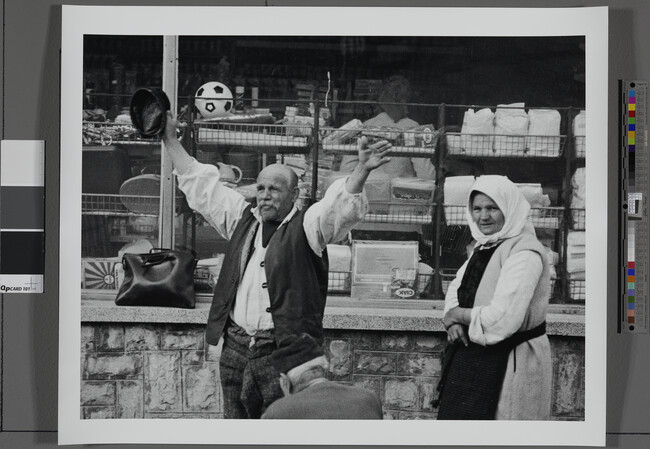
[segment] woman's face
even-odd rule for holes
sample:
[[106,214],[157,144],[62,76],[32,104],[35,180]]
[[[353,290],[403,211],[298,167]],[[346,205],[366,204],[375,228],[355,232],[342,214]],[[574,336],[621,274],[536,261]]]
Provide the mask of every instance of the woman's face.
[[472,203],[472,217],[481,232],[485,235],[491,235],[501,230],[504,226],[505,218],[502,212],[493,200],[488,196],[482,193],[477,193],[474,197]]

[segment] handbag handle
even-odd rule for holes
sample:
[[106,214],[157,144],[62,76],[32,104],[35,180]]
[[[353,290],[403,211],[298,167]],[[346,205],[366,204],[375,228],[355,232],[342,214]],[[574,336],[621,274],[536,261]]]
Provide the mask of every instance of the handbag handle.
[[140,265],[143,267],[147,267],[157,265],[162,263],[167,260],[172,258],[172,256],[168,253],[164,253],[160,252],[162,253],[154,253],[150,256],[148,256],[146,260]]
[[[148,256],[146,261],[141,264],[142,267],[146,267],[160,264],[167,260],[172,258],[172,256],[169,252],[174,250],[163,248],[151,248],[149,252],[150,255]],[[196,260],[196,251],[192,249],[189,250]]]
[[190,252],[196,259],[197,254],[195,250],[191,249],[179,250],[173,250],[169,248],[165,248],[155,247],[150,249],[149,253],[163,252],[166,251],[186,251]]

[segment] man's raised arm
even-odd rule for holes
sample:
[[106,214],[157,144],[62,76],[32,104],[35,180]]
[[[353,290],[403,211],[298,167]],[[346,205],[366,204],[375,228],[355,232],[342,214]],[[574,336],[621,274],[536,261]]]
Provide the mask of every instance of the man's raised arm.
[[176,171],[181,174],[186,172],[192,161],[192,159],[175,135],[178,127],[178,122],[168,110],[167,115],[166,124],[162,140],[165,146],[166,151],[169,156]]
[[360,193],[371,171],[389,162],[390,158],[387,156],[393,146],[387,140],[381,140],[369,146],[367,137],[363,136],[358,141],[358,153],[359,161],[353,172],[347,179],[346,188],[349,193]]
[[322,199],[307,210],[303,226],[311,248],[319,257],[327,244],[339,241],[357,224],[361,221],[368,209],[368,202],[366,196],[361,192],[370,172],[391,160],[387,156],[392,147],[388,141],[381,141],[368,145],[367,137],[361,137],[358,143],[359,162],[354,170],[346,180],[342,179],[335,181],[329,188]]

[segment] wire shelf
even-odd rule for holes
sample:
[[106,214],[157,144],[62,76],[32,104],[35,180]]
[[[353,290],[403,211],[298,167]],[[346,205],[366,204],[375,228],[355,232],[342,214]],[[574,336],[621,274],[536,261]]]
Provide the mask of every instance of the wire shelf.
[[586,282],[583,280],[569,280],[568,284],[569,292],[569,298],[573,301],[577,301],[584,302],[585,300],[586,286]]
[[[442,292],[446,295],[450,284],[455,278],[457,274],[458,269],[441,269],[440,274],[442,285]],[[555,288],[557,281],[556,279],[550,279],[550,292],[552,296],[554,294]],[[583,280],[578,282],[584,282]]]
[[465,225],[451,225],[449,226],[443,226],[440,241],[441,247],[446,249],[451,252],[457,254],[467,254],[467,247],[473,240],[469,227]]
[[340,271],[330,271],[328,275],[328,293],[339,294],[349,294],[351,290],[351,272],[347,271],[342,272]]
[[[559,229],[561,224],[564,211],[564,208],[560,207],[546,207],[542,208],[531,208],[529,218],[535,228],[552,229]],[[467,225],[466,215],[465,214],[466,206],[460,205],[445,205],[444,207],[446,220],[447,225]]]
[[561,300],[561,292],[560,283],[557,279],[553,278],[551,278],[550,283],[550,296],[549,300],[554,303],[559,302],[564,302],[562,301]]
[[148,138],[141,137],[137,130],[130,124],[126,123],[104,122],[83,122],[82,129],[83,144],[90,145],[100,145],[105,146],[117,144],[140,145],[159,145],[160,139],[156,137]]
[[369,202],[369,211],[364,218],[364,222],[371,223],[411,224],[428,224],[432,223],[433,204],[413,204],[393,202]]
[[129,223],[127,226],[127,234],[136,235],[152,235],[157,234],[158,228],[158,217],[144,216],[139,216],[137,217],[129,217]]
[[479,134],[474,134],[446,132],[448,154],[472,157],[511,157],[556,158],[562,155],[566,144],[566,135],[560,135],[555,136],[537,135],[480,134]]
[[418,277],[416,287],[418,294],[419,298],[427,298],[431,296],[432,286],[434,275],[430,274],[418,273]]
[[[156,196],[112,195],[114,194],[82,194],[82,213],[86,215],[132,216],[158,216],[160,197]],[[140,210],[150,210],[150,213],[134,213],[123,204],[122,199],[126,199],[132,204],[138,205]]]
[[[328,293],[343,295],[349,295],[351,292],[351,272],[347,271],[330,271],[328,275]],[[431,286],[434,274],[418,274],[418,278],[416,286],[419,298],[426,298],[430,296]]]
[[456,276],[457,270],[453,269],[440,269],[440,275],[442,287],[443,294],[446,295],[450,284]]
[[571,209],[572,225],[572,230],[585,230],[586,214],[585,209]]
[[308,147],[310,139],[311,125],[303,124],[280,125],[274,124],[254,124],[211,122],[200,122],[195,124],[197,142],[201,144],[215,144],[257,147],[273,147],[297,149],[304,149]]
[[370,140],[388,140],[393,146],[390,152],[393,156],[402,154],[406,156],[427,156],[432,157],[435,153],[435,148],[437,144],[439,133],[433,130],[433,126],[423,126],[406,130],[387,128],[375,128],[369,127],[343,128],[322,127],[320,135],[323,151],[336,154],[357,154],[357,139],[363,135],[368,136]]
[[586,136],[576,136],[574,137],[575,145],[575,154],[577,158],[585,158],[586,156]]
[[[433,157],[435,153],[435,148],[416,147],[396,146],[392,147],[390,151],[391,157],[395,157],[426,156]],[[346,154],[358,154],[358,149],[356,143],[352,144],[323,144],[322,150],[328,153],[345,155]]]

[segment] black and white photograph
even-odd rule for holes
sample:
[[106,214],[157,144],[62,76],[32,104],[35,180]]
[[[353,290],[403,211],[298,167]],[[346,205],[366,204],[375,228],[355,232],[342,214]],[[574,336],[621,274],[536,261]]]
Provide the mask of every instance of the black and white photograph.
[[[116,443],[344,444],[604,444],[605,296],[605,189],[606,81],[607,16],[604,8],[548,9],[398,8],[64,7],[62,36],[61,205],[60,320],[59,444]],[[298,431],[287,420],[303,420]]]

